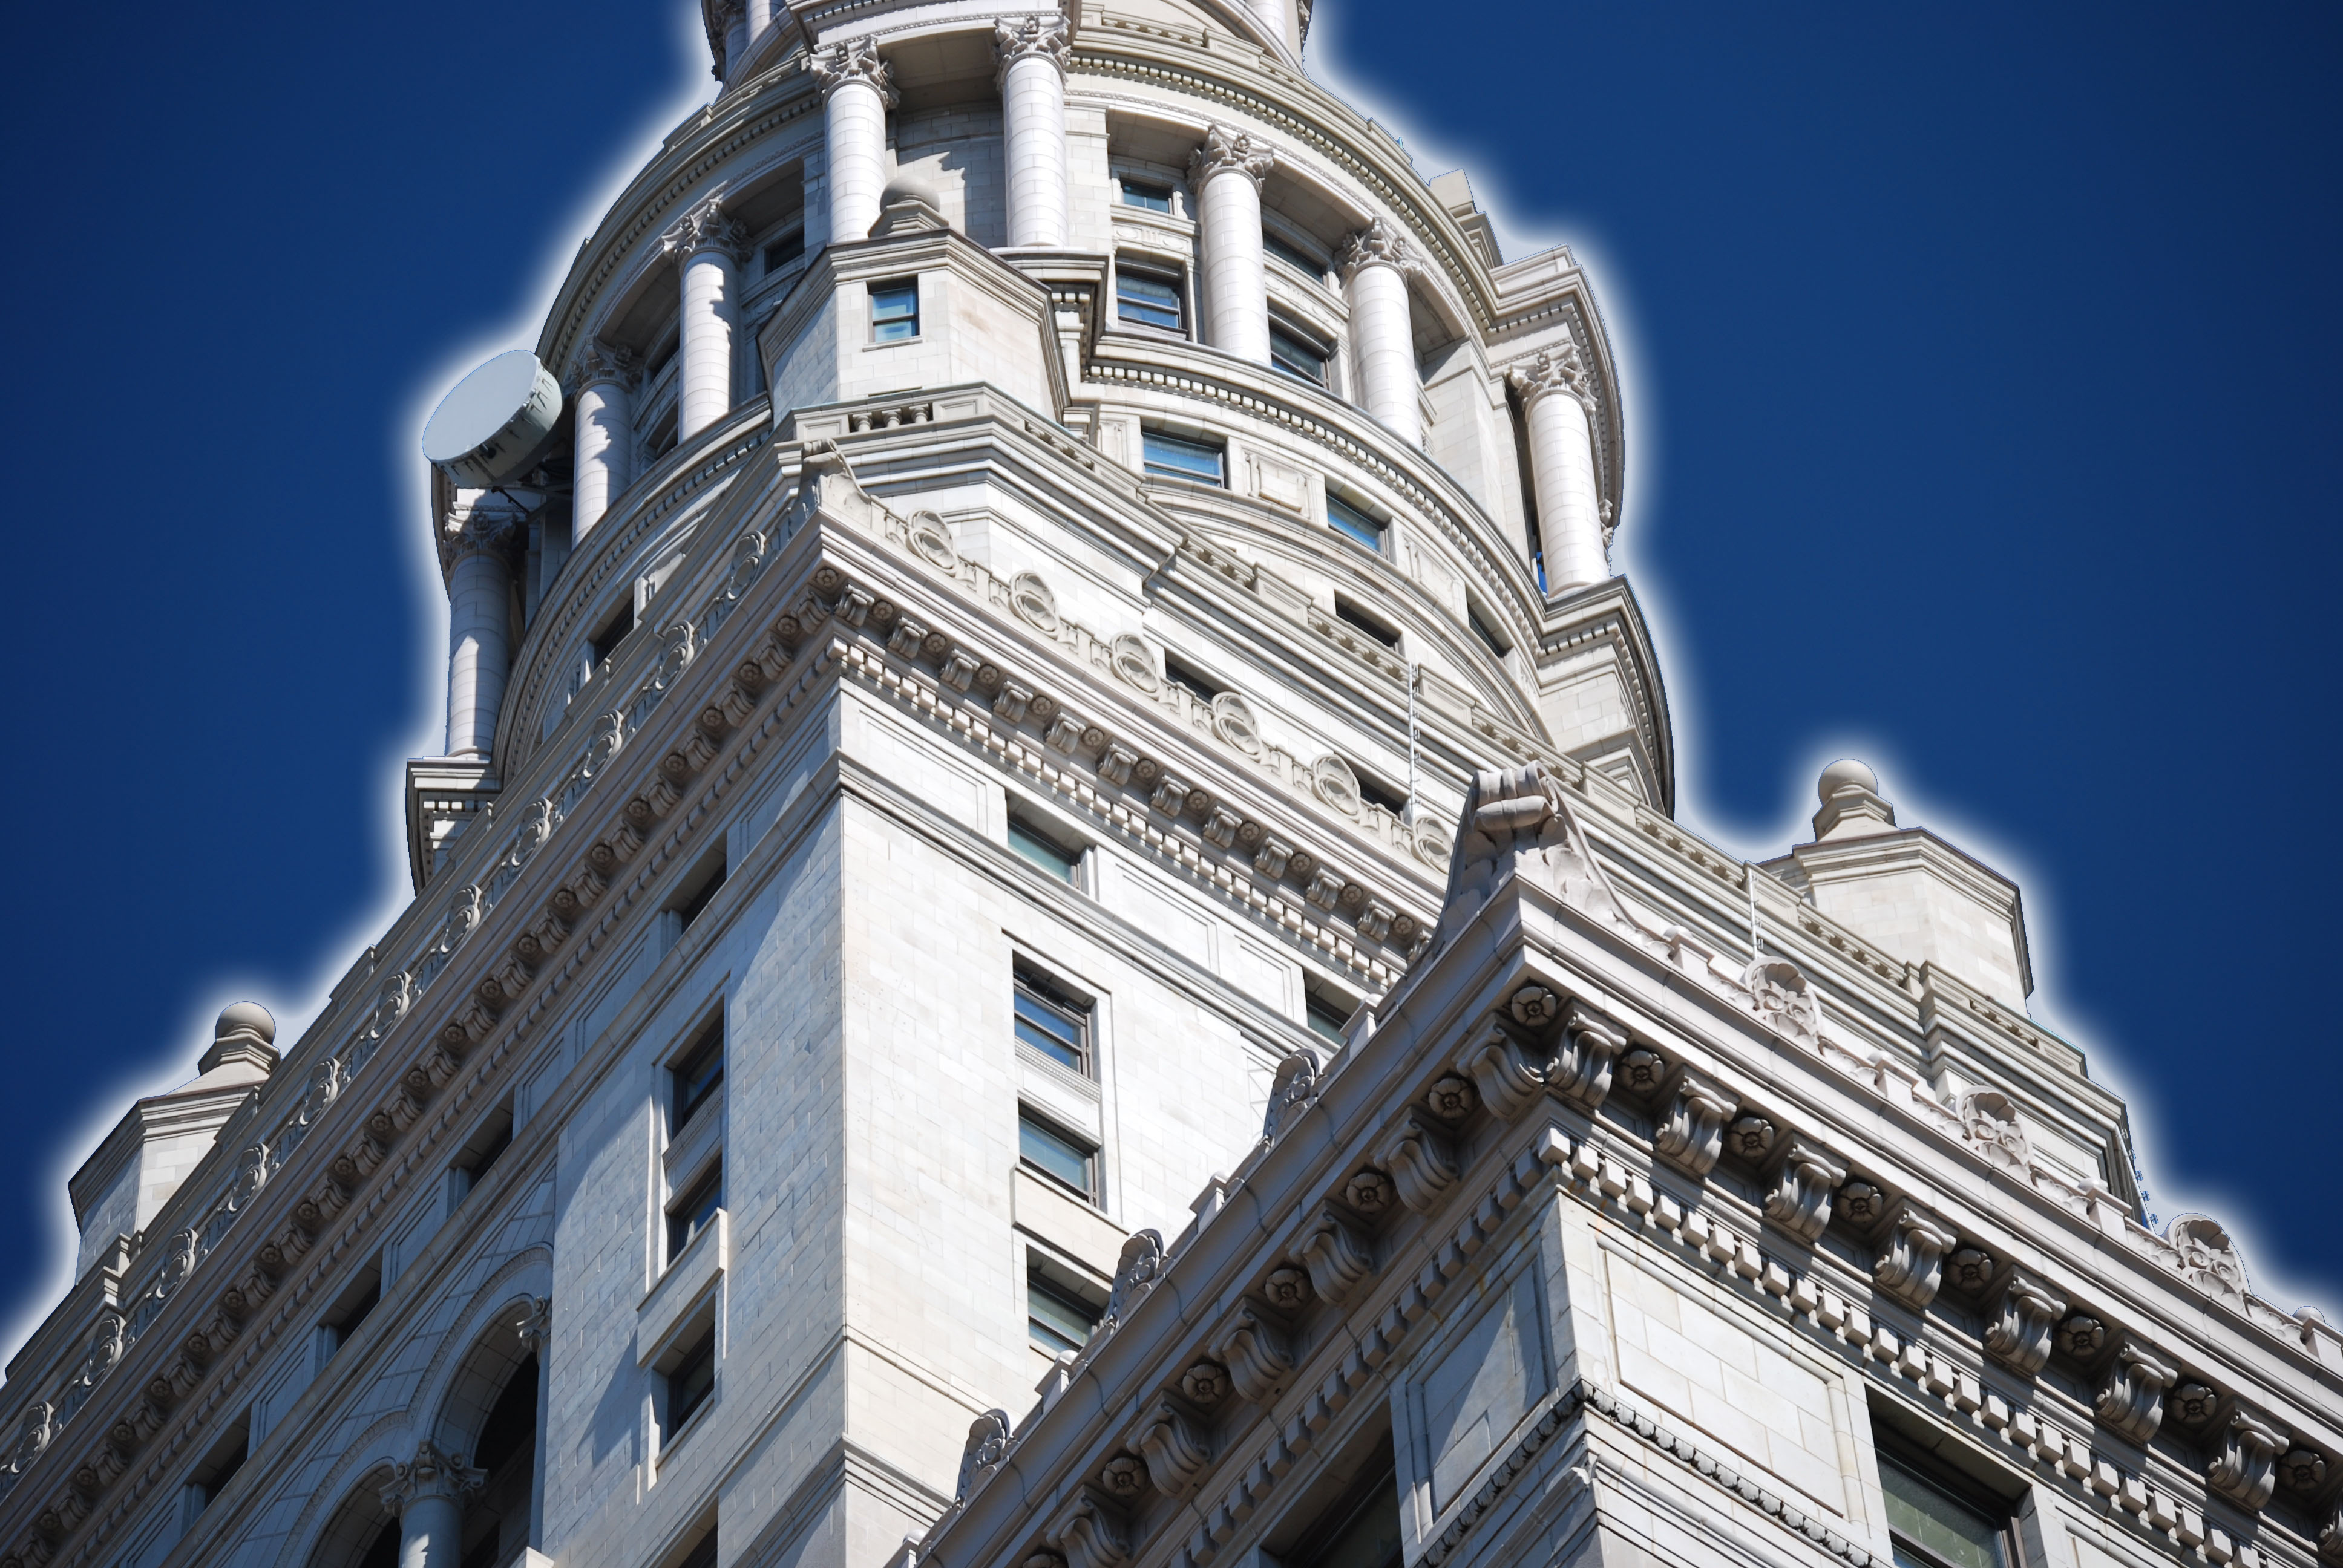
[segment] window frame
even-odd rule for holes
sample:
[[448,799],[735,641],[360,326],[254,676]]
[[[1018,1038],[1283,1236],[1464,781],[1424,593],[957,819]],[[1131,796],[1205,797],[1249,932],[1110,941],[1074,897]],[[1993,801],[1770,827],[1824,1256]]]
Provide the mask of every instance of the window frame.
[[[2018,1504],[1993,1493],[1969,1475],[1926,1456],[1910,1440],[1874,1423],[1874,1454],[1881,1474],[1883,1503],[1886,1495],[1886,1471],[1896,1469],[1991,1529],[1999,1561],[1991,1568],[2026,1568],[2026,1562],[2017,1522]],[[1936,1550],[1896,1529],[1883,1514],[1896,1557],[1891,1561],[1914,1568],[1965,1568]]]
[[1387,554],[1386,546],[1391,526],[1389,519],[1380,518],[1362,506],[1341,496],[1331,487],[1326,491],[1326,525],[1333,531],[1380,556]]
[[[711,1319],[676,1354],[672,1364],[659,1374],[662,1383],[659,1403],[659,1454],[662,1461],[713,1401],[717,1383],[717,1326]],[[685,1373],[705,1368],[705,1383],[679,1417],[675,1411],[676,1396]]]
[[[1021,1101],[1019,1104],[1019,1168],[1040,1179],[1081,1199],[1092,1208],[1102,1208],[1100,1191],[1100,1149],[1085,1137],[1064,1127],[1045,1113]],[[1085,1180],[1080,1186],[1025,1153],[1025,1132],[1028,1128],[1062,1145],[1081,1158]]]
[[[668,1134],[671,1143],[700,1111],[723,1092],[728,1065],[725,1020],[720,1010],[689,1039],[689,1043],[669,1060],[666,1070],[669,1077]],[[713,1078],[687,1097],[687,1077],[709,1064],[701,1059],[712,1058]]]
[[672,1196],[663,1210],[666,1245],[662,1273],[671,1269],[699,1238],[714,1226],[717,1216],[725,1211],[725,1165],[720,1155],[704,1170],[697,1173],[679,1195]]
[[[1142,474],[1147,479],[1169,479],[1227,489],[1228,486],[1227,444],[1176,435],[1171,432],[1142,427]],[[1158,460],[1154,448],[1160,444],[1166,447],[1184,448],[1190,454],[1210,454],[1214,463],[1214,472],[1209,478],[1201,472]]]
[[[1029,1343],[1054,1356],[1071,1352],[1078,1353],[1095,1333],[1103,1315],[1103,1307],[1056,1279],[1040,1253],[1028,1250],[1025,1301]],[[1081,1341],[1060,1344],[1051,1342],[1071,1339],[1061,1330],[1039,1319],[1033,1309],[1036,1294],[1048,1298],[1072,1316],[1087,1321],[1087,1331]]]
[[[1114,319],[1117,327],[1132,327],[1184,337],[1189,332],[1184,270],[1172,262],[1151,266],[1146,263],[1131,264],[1118,256],[1115,262]],[[1141,280],[1162,288],[1169,297],[1169,309],[1160,302],[1141,299],[1141,307],[1170,315],[1170,322],[1128,314],[1125,285],[1128,280]]]
[[1005,832],[1010,852],[1051,877],[1079,890],[1084,848],[1067,846],[1057,835],[1027,814],[1012,808],[1007,814]]
[[[1279,316],[1272,315],[1269,323],[1271,362],[1272,369],[1325,390],[1331,390],[1331,368],[1334,359],[1332,347],[1321,347],[1314,337]],[[1301,351],[1302,357],[1315,362],[1315,372],[1297,368],[1285,362],[1293,356],[1280,354],[1281,341]]]
[[[919,341],[922,334],[920,291],[918,276],[869,284],[870,345],[874,347],[890,347]],[[892,298],[908,295],[910,308],[907,316],[881,316],[882,298]],[[887,336],[888,330],[907,322],[910,330],[899,336]]]
[[[1094,1082],[1097,1079],[1095,1041],[1096,1003],[1083,1000],[1045,973],[1021,962],[1012,968],[1012,1037],[1041,1055]],[[1029,1025],[1022,1002],[1071,1024],[1074,1035],[1070,1047],[1076,1060],[1067,1063],[1048,1045],[1027,1038],[1026,1028],[1046,1036],[1051,1032],[1038,1020]]]
[[[1118,174],[1115,177],[1118,192],[1117,206],[1156,213],[1167,216],[1176,216],[1178,203],[1178,186],[1170,181],[1158,182]],[[1134,189],[1160,195],[1162,200],[1160,206],[1150,200],[1134,201],[1131,198]]]

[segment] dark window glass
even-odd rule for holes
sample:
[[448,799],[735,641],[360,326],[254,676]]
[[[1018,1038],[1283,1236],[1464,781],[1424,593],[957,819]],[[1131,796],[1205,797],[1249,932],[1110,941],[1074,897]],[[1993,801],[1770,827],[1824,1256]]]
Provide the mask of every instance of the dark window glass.
[[1336,618],[1387,647],[1396,648],[1400,641],[1398,632],[1348,600],[1339,597],[1335,600]]
[[1094,1151],[1073,1138],[1021,1110],[1020,1123],[1020,1149],[1021,1161],[1027,1166],[1067,1185],[1087,1199],[1093,1198]]
[[1218,445],[1181,438],[1149,430],[1143,434],[1143,467],[1148,476],[1194,480],[1218,485],[1224,483],[1222,447]]
[[1330,492],[1327,497],[1327,518],[1329,525],[1373,550],[1381,552],[1386,525],[1364,511],[1342,500]]
[[1167,679],[1184,688],[1201,699],[1209,702],[1223,694],[1227,688],[1199,672],[1176,656],[1167,652],[1164,658],[1165,676]]
[[1118,317],[1121,320],[1176,331],[1182,327],[1182,297],[1177,278],[1118,266],[1116,283]]
[[919,299],[916,281],[871,286],[871,340],[875,343],[892,343],[909,340],[919,336]]
[[802,229],[797,229],[768,244],[763,252],[763,272],[771,276],[804,255],[804,236]]
[[589,648],[592,663],[598,667],[609,658],[636,625],[634,607],[630,598],[592,639]]
[[1270,330],[1271,360],[1273,367],[1314,384],[1324,386],[1327,353],[1300,337],[1273,324]]
[[1357,775],[1360,797],[1366,803],[1379,807],[1404,819],[1407,803],[1404,799],[1393,791],[1380,785],[1363,775]]
[[1169,214],[1172,208],[1172,193],[1170,187],[1126,179],[1121,182],[1123,206]]
[[1307,996],[1306,1002],[1308,1026],[1312,1030],[1331,1040],[1341,1042],[1351,1015],[1349,1010],[1313,991]]
[[1467,618],[1473,629],[1494,655],[1502,658],[1509,650],[1508,646],[1478,604],[1467,598]]
[[669,1137],[680,1132],[695,1113],[720,1090],[724,1081],[724,1040],[720,1018],[709,1027],[704,1036],[669,1066],[672,1091]]
[[1356,1481],[1314,1522],[1282,1560],[1297,1568],[1399,1568],[1403,1559],[1400,1510],[1392,1439],[1386,1436]]
[[1069,882],[1073,881],[1080,857],[1079,852],[1063,847],[1041,831],[1015,817],[1011,817],[1008,823],[1009,844],[1014,852],[1051,875]]
[[2007,1517],[1994,1515],[1882,1452],[1880,1468],[1888,1523],[1898,1568],[2008,1568]]
[[711,1327],[668,1374],[667,1418],[661,1442],[671,1441],[705,1403],[714,1386],[714,1332]]
[[1314,278],[1322,278],[1326,266],[1265,227],[1262,237],[1264,251]]
[[668,1262],[671,1266],[696,1237],[707,1229],[724,1204],[721,1163],[668,1210]]
[[1087,1074],[1090,1063],[1089,1042],[1091,1010],[1038,975],[1019,972],[1014,982],[1014,1029],[1017,1039],[1064,1065]]
[[1035,1268],[1028,1271],[1029,1337],[1033,1342],[1054,1354],[1078,1350],[1087,1342],[1101,1317],[1101,1309]]

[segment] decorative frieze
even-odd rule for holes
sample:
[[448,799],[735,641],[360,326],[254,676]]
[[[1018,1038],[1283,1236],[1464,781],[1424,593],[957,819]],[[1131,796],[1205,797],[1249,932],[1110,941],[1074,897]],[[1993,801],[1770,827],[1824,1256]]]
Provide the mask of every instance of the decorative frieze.
[[1878,1288],[1916,1310],[1925,1310],[1934,1300],[1941,1284],[1944,1261],[1957,1238],[1936,1219],[1907,1200],[1896,1205],[1884,1248],[1875,1265],[1874,1282]]
[[1373,1253],[1331,1206],[1322,1206],[1315,1219],[1289,1251],[1288,1260],[1307,1271],[1310,1286],[1319,1297],[1340,1304],[1373,1270]]
[[2094,1412],[2102,1423],[2131,1442],[2144,1445],[2155,1433],[2162,1419],[2164,1393],[2177,1381],[2177,1373],[2136,1340],[2126,1338],[2103,1374],[2094,1403]]
[[1805,1138],[1793,1138],[1775,1174],[1764,1204],[1766,1218],[1808,1244],[1817,1241],[1829,1221],[1834,1191],[1845,1180],[1846,1171],[1828,1151]]
[[1626,1035],[1614,1022],[1574,999],[1564,1005],[1562,1043],[1548,1075],[1548,1089],[1589,1113],[1599,1108],[1608,1092],[1617,1059],[1626,1046]]
[[1678,1074],[1665,1111],[1654,1133],[1654,1148],[1660,1156],[1691,1174],[1704,1177],[1714,1168],[1723,1150],[1725,1130],[1738,1108],[1722,1090],[1699,1075],[1687,1070]]
[[2278,1458],[2288,1447],[2289,1439],[2257,1415],[2241,1409],[2233,1414],[2221,1439],[2220,1452],[2207,1469],[2207,1484],[2249,1511],[2258,1511],[2268,1502],[2278,1483]]
[[1418,1213],[1428,1213],[1439,1206],[1446,1191],[1455,1183],[1458,1176],[1455,1155],[1445,1136],[1429,1127],[1411,1111],[1387,1134],[1373,1154],[1374,1161],[1391,1175],[1402,1201]]
[[1255,1404],[1265,1404],[1272,1399],[1294,1367],[1292,1350],[1283,1332],[1247,1306],[1242,1305],[1213,1342],[1213,1353],[1225,1367],[1232,1385],[1242,1397]]

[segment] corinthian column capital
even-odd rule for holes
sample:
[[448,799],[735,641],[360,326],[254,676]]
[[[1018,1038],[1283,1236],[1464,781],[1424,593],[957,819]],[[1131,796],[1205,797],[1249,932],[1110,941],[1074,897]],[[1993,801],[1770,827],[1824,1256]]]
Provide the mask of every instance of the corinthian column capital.
[[1018,60],[1029,57],[1046,57],[1061,73],[1066,69],[1071,55],[1068,24],[1063,15],[1027,15],[997,18],[995,25],[996,56],[1002,75]]
[[626,348],[607,344],[597,338],[588,338],[578,353],[571,377],[574,389],[599,383],[613,384],[631,390],[639,377],[641,363],[638,356]]
[[380,1489],[383,1505],[395,1516],[402,1516],[409,1505],[417,1502],[442,1500],[461,1505],[469,1495],[478,1491],[487,1482],[486,1473],[445,1452],[427,1439],[419,1442],[413,1462],[393,1465],[393,1480]]
[[877,90],[886,106],[892,109],[900,100],[891,85],[891,70],[878,52],[875,42],[867,36],[841,41],[808,55],[804,67],[815,75],[825,100],[848,84],[861,83]]
[[1347,236],[1336,256],[1336,267],[1346,280],[1360,268],[1371,265],[1385,265],[1405,272],[1422,271],[1423,264],[1421,254],[1398,226],[1379,216]]
[[491,555],[509,563],[526,538],[527,513],[516,503],[498,493],[486,493],[452,508],[438,529],[437,542],[443,575],[451,575],[459,561],[470,555]]
[[1271,149],[1249,133],[1232,132],[1216,123],[1208,128],[1203,142],[1192,157],[1189,173],[1192,183],[1199,187],[1212,176],[1228,170],[1247,175],[1257,186],[1273,168],[1276,161]]
[[1594,404],[1592,378],[1575,342],[1566,342],[1551,350],[1541,350],[1532,361],[1510,369],[1507,379],[1527,404],[1533,405],[1552,393],[1566,393],[1592,410]]
[[738,262],[744,258],[749,236],[745,229],[721,214],[721,196],[710,196],[690,208],[660,237],[664,252],[688,258],[703,251],[717,251]]

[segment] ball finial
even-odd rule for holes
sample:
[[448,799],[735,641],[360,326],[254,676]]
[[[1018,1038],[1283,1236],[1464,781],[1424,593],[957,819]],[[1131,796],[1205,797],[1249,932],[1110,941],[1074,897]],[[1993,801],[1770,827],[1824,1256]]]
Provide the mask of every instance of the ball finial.
[[1853,787],[1875,795],[1878,789],[1878,780],[1873,770],[1860,761],[1853,759],[1842,759],[1828,765],[1822,772],[1817,787],[1818,799],[1826,804],[1842,789]]
[[239,1001],[227,1006],[218,1017],[215,1030],[215,1040],[224,1040],[239,1033],[256,1034],[263,1043],[273,1044],[277,1023],[269,1010],[257,1002]]

